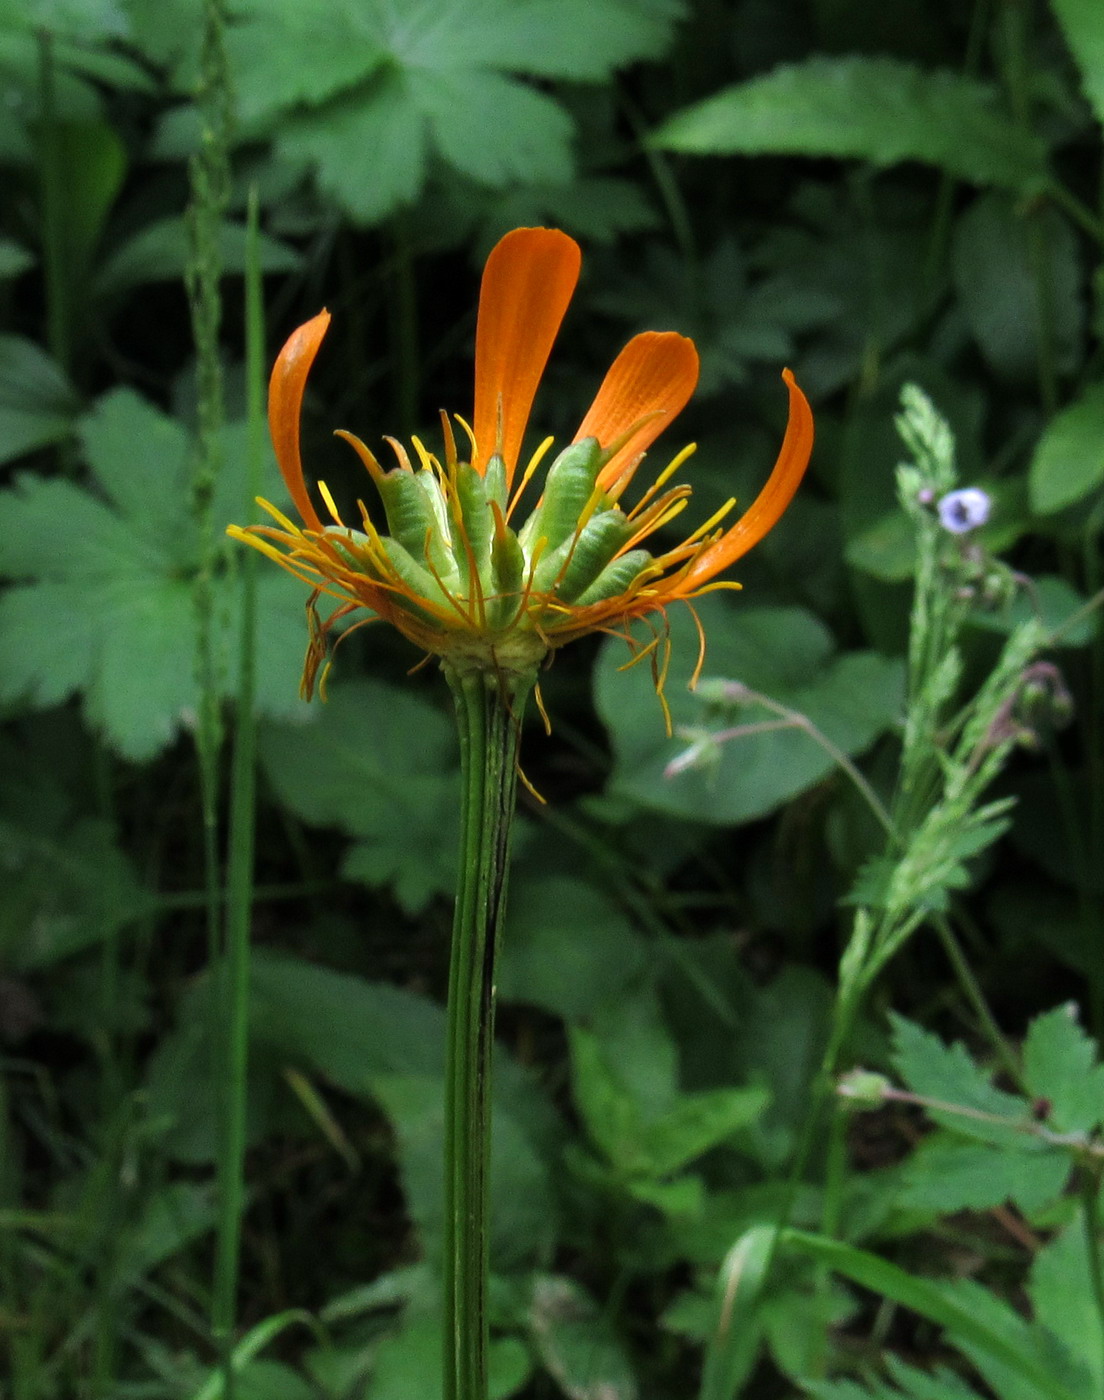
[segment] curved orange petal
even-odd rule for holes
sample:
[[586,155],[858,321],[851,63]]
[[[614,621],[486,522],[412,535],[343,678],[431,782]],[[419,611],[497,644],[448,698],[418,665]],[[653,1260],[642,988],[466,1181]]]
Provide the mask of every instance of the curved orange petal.
[[787,368],[782,376],[789,390],[789,415],[787,428],[777,461],[765,486],[744,515],[698,558],[680,581],[678,592],[682,594],[701,586],[747,552],[771,530],[787,508],[801,481],[809,461],[814,441],[813,417],[809,404]]
[[565,232],[542,228],[521,228],[506,234],[489,254],[482,278],[476,336],[474,430],[477,449],[476,470],[483,472],[498,443],[501,404],[501,444],[508,480],[512,480],[532,404],[553,343],[577,283],[581,261],[580,247]]
[[674,332],[645,332],[634,337],[618,354],[573,440],[595,437],[604,448],[612,445],[639,423],[639,428],[605,465],[597,481],[604,487],[610,486],[634,459],[638,459],[688,402],[698,382],[699,360],[693,341]]
[[268,408],[269,425],[278,465],[289,492],[305,524],[312,530],[321,531],[323,527],[308,494],[304,479],[300,451],[300,418],[306,380],[331,318],[328,310],[324,310],[292,333],[278,356],[270,378]]

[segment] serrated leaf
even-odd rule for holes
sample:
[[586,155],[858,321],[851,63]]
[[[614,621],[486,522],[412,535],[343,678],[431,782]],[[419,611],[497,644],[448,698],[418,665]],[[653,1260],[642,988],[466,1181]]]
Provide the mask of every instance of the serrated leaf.
[[1089,1133],[1104,1121],[1104,1066],[1098,1065],[1096,1045],[1079,1024],[1076,1005],[1069,1002],[1037,1017],[1031,1023],[1023,1047],[1024,1073],[1027,1090],[1050,1107],[1045,1117],[1060,1133]]
[[1018,1142],[1006,1142],[997,1147],[987,1144],[967,1142],[949,1133],[939,1133],[926,1138],[908,1160],[902,1172],[902,1188],[898,1203],[905,1208],[946,1216],[960,1210],[987,1210],[1011,1201],[1029,1216],[1053,1203],[1061,1195],[1072,1169],[1068,1155],[1059,1148],[1048,1148],[1023,1134]]
[[565,184],[573,172],[570,144],[574,124],[561,103],[527,79],[605,80],[617,66],[640,57],[659,55],[682,7],[670,0],[448,0],[333,4],[317,15],[285,0],[261,6],[254,0],[228,37],[244,116],[274,124],[279,152],[287,161],[312,166],[320,187],[356,220],[372,224],[421,194],[431,154],[466,178],[493,187],[540,182]]
[[427,154],[426,120],[411,95],[402,74],[389,71],[376,79],[363,97],[340,99],[325,110],[290,117],[281,124],[276,143],[278,153],[290,163],[314,167],[320,189],[356,220],[368,224],[376,222],[397,207],[412,202],[423,185]]
[[309,727],[269,725],[260,730],[258,752],[266,773],[279,798],[306,821],[335,826],[366,841],[346,858],[345,874],[375,884],[393,884],[397,896],[410,913],[421,909],[434,894],[452,892],[459,804],[459,773],[453,729],[445,715],[409,691],[371,680],[339,686]]
[[62,440],[70,434],[80,404],[75,391],[58,364],[33,342],[16,336],[0,336],[0,462],[9,461],[36,449]]
[[[595,673],[595,703],[610,732],[615,755],[612,791],[641,805],[692,820],[728,825],[765,815],[827,776],[835,765],[823,746],[799,728],[756,730],[709,751],[707,730],[777,720],[776,714],[750,704],[740,708],[738,719],[711,720],[704,704],[687,689],[699,653],[694,619],[679,612],[669,618],[672,658],[664,692],[676,731],[682,726],[691,736],[705,732],[706,762],[689,764],[674,776],[667,776],[667,764],[686,753],[693,737],[667,738],[647,665],[625,670],[625,644],[614,641],[604,645]],[[860,752],[896,721],[901,701],[902,672],[897,662],[869,652],[834,657],[831,635],[811,613],[795,608],[754,608],[708,597],[695,605],[707,637],[705,676],[738,681],[807,717],[831,742],[849,754]]]
[[[926,1098],[965,1109],[964,1113],[948,1113],[931,1106],[927,1110],[934,1121],[960,1135],[998,1144],[1018,1145],[1023,1139],[1015,1125],[1031,1122],[1029,1106],[1024,1099],[995,1088],[986,1072],[978,1066],[960,1041],[950,1045],[901,1016],[892,1013],[893,1039],[892,1061],[907,1087],[913,1092]],[[970,1110],[1008,1120],[1008,1125],[987,1123],[969,1115]]]
[[864,159],[883,166],[909,160],[928,162],[972,182],[1022,190],[1037,190],[1045,180],[1044,156],[1035,136],[1026,134],[1003,109],[996,90],[975,80],[946,71],[926,71],[893,59],[857,57],[831,58],[817,57],[734,86],[671,118],[652,138],[662,148],[704,154],[785,154]]
[[497,186],[530,180],[554,183],[569,181],[574,169],[569,145],[573,126],[566,112],[545,94],[494,72],[432,71],[410,73],[407,79],[410,95],[425,118],[438,153],[458,172],[480,183]]
[[1100,123],[1104,125],[1104,12],[1095,0],[1051,0],[1050,6],[1079,68],[1084,92]]
[[1032,509],[1040,514],[1050,514],[1076,503],[1104,484],[1104,384],[1096,383],[1088,386],[1076,401],[1064,408],[1049,421],[1038,442],[1029,469],[1029,484]]
[[[0,572],[17,581],[0,596],[0,643],[9,659],[0,682],[0,695],[46,708],[80,691],[87,718],[121,754],[136,761],[152,757],[194,718],[198,705],[195,659],[197,624],[195,584],[198,562],[187,467],[190,441],[178,426],[129,390],[118,390],[101,400],[83,422],[83,445],[93,478],[104,494],[69,481],[25,475],[0,496]],[[285,717],[303,712],[294,681],[302,651],[274,639],[303,636],[301,585],[260,573],[258,587],[257,705],[260,712]],[[230,424],[222,438],[222,462],[215,493],[216,530],[246,514],[245,428]],[[233,692],[240,617],[239,587],[224,563],[219,582],[214,628],[219,679],[225,692]],[[284,498],[270,454],[265,463],[265,492],[276,501]],[[231,553],[219,536],[224,561]]]

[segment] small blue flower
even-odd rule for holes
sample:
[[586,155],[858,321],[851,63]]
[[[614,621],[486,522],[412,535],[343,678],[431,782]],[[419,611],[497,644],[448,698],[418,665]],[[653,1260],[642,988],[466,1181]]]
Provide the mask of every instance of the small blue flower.
[[985,524],[989,518],[992,506],[992,499],[983,489],[970,487],[952,491],[940,499],[937,508],[942,526],[949,532],[957,535],[967,533]]

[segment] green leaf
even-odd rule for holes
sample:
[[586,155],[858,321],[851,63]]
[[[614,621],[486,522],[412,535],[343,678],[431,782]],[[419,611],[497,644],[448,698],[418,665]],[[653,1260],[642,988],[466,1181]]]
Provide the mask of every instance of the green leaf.
[[1028,1290],[1037,1320],[1051,1331],[1081,1363],[1092,1378],[1091,1394],[1099,1394],[1104,1386],[1104,1361],[1101,1350],[1101,1320],[1094,1294],[1092,1274],[1083,1221],[1078,1219],[1057,1234],[1034,1256]]
[[567,183],[574,170],[570,147],[572,124],[566,112],[549,97],[521,83],[489,71],[475,77],[470,73],[433,70],[408,74],[410,95],[426,119],[437,151],[458,172],[482,184],[498,186],[529,181]]
[[[146,760],[170,742],[197,712],[195,580],[199,562],[188,473],[190,441],[181,428],[127,389],[104,396],[84,421],[83,445],[94,483],[104,494],[66,480],[22,476],[0,498],[0,573],[20,581],[0,596],[0,645],[9,659],[0,682],[1,698],[47,708],[81,691],[87,720],[126,758]],[[271,571],[259,574],[258,710],[275,715],[303,714],[295,685],[298,656],[277,638],[302,637],[302,586]],[[235,686],[241,596],[227,564],[232,549],[220,539],[225,522],[246,517],[246,461],[244,424],[226,428],[214,509],[222,566],[214,626],[218,669],[224,694]],[[270,455],[265,462],[265,493],[279,503],[285,496]]]
[[781,1236],[783,1249],[797,1251],[840,1273],[852,1281],[910,1309],[947,1330],[952,1341],[969,1344],[976,1353],[1008,1367],[1032,1387],[1039,1400],[1079,1400],[1078,1391],[1070,1388],[1051,1368],[1037,1331],[1024,1322],[1013,1309],[978,1285],[942,1285],[914,1275],[874,1255],[826,1237],[788,1229]]
[[539,1275],[534,1280],[529,1322],[532,1341],[540,1359],[568,1400],[637,1400],[638,1390],[630,1363],[607,1315],[579,1285],[560,1275]]
[[[675,729],[686,729],[686,736],[667,739],[648,664],[622,670],[628,657],[621,641],[605,643],[595,673],[595,703],[609,730],[615,756],[611,792],[647,807],[688,819],[720,825],[747,821],[765,815],[826,777],[836,765],[823,746],[798,728],[770,728],[711,747],[710,734],[730,726],[775,721],[777,716],[753,704],[741,706],[737,714],[712,712],[687,689],[698,657],[698,637],[692,618],[681,610],[669,617],[672,658],[665,691]],[[903,675],[899,663],[873,653],[854,653],[834,658],[831,635],[810,613],[798,608],[752,608],[720,598],[706,598],[695,604],[707,637],[705,676],[737,681],[806,716],[835,745],[850,755],[861,751],[898,719]],[[700,737],[704,761],[667,777],[667,764],[689,753]]]
[[1056,369],[1063,374],[1074,374],[1081,361],[1084,326],[1083,276],[1076,235],[1065,217],[1049,208],[1024,212],[1012,197],[1002,192],[982,193],[957,220],[952,249],[952,266],[958,298],[985,359],[997,375],[1016,383],[1034,383],[1041,353],[1054,357]]
[[282,123],[275,143],[279,155],[290,163],[313,166],[320,189],[354,219],[367,224],[378,222],[395,208],[412,202],[421,190],[425,174],[428,138],[425,117],[414,101],[403,74],[388,71],[374,81],[366,95],[340,99],[325,110],[290,117]]
[[338,826],[346,833],[363,839],[348,855],[343,869],[347,877],[375,885],[390,884],[405,910],[419,912],[435,894],[450,894],[453,887],[459,804],[459,776],[454,729],[446,715],[409,691],[372,680],[338,686],[311,726],[269,725],[260,730],[258,750],[262,765],[279,799],[308,822]]
[[1060,1132],[1089,1134],[1104,1121],[1104,1067],[1097,1063],[1096,1045],[1079,1024],[1076,1004],[1068,1003],[1035,1018],[1030,1025],[1023,1049],[1025,1083],[1029,1092],[1050,1107],[1045,1119]]
[[909,1090],[926,1098],[1009,1120],[1008,1126],[987,1123],[964,1113],[945,1113],[934,1107],[927,1110],[934,1121],[960,1135],[1008,1146],[1019,1144],[1023,1137],[1014,1125],[1031,1122],[1029,1106],[1022,1098],[994,1088],[986,1072],[977,1065],[961,1042],[949,1045],[898,1014],[890,1014],[893,1030],[892,1062]]
[[618,906],[581,880],[554,876],[512,880],[497,982],[500,999],[536,1005],[571,1022],[583,1019],[604,1003],[624,995],[647,967],[647,954],[633,924]]
[[816,57],[730,88],[669,119],[652,139],[663,148],[701,154],[785,154],[864,159],[883,166],[913,159],[932,164],[973,183],[1000,186],[1019,191],[1038,190],[1046,181],[1041,146],[1003,111],[995,89],[955,73],[923,70],[888,58]]
[[[189,255],[189,235],[185,219],[171,216],[150,223],[137,232],[102,262],[94,278],[93,291],[99,297],[117,296],[138,286],[160,281],[176,281],[182,278]],[[245,267],[246,230],[244,225],[224,220],[219,229],[219,252],[224,273],[241,274]],[[261,233],[259,244],[260,263],[263,270],[270,272],[292,271],[300,265],[299,255],[286,244]]]
[[1095,0],[1051,0],[1050,6],[1079,68],[1084,92],[1100,123],[1104,125],[1104,14]]
[[1094,383],[1085,388],[1078,399],[1058,413],[1049,421],[1038,442],[1029,469],[1029,484],[1032,509],[1039,514],[1051,514],[1080,501],[1104,482],[1104,383]]
[[228,37],[243,116],[274,125],[278,152],[288,161],[312,167],[321,189],[359,222],[374,223],[421,195],[432,157],[466,178],[496,188],[512,184],[567,183],[574,169],[570,145],[574,127],[567,110],[548,93],[525,78],[604,82],[616,67],[640,57],[655,57],[665,48],[682,5],[660,0],[446,0],[332,5],[319,14],[285,0],[263,5],[254,0]]
[[0,462],[10,461],[29,452],[62,440],[71,433],[79,405],[75,391],[59,366],[32,341],[6,335],[0,337]]
[[957,1134],[939,1132],[926,1138],[908,1159],[902,1171],[902,1188],[899,1202],[904,1208],[944,1216],[960,1210],[987,1210],[1010,1201],[1030,1216],[1054,1202],[1062,1194],[1071,1170],[1070,1158],[1063,1149],[1046,1147],[1024,1134],[1018,1143],[1002,1143],[999,1147],[962,1141]]

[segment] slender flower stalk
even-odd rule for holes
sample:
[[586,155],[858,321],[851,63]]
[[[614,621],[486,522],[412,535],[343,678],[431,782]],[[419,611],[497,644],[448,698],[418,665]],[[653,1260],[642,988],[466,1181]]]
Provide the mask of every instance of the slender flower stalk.
[[[316,482],[317,501],[307,486],[300,454],[300,416],[306,382],[331,320],[324,310],[293,333],[277,360],[270,382],[269,423],[279,465],[301,524],[261,500],[275,524],[228,530],[311,586],[303,694],[324,688],[331,641],[368,622],[386,621],[442,666],[454,694],[461,741],[463,784],[461,854],[449,981],[446,1098],[445,1400],[486,1400],[487,1201],[495,951],[504,905],[521,718],[541,666],[559,646],[591,632],[612,632],[652,659],[660,691],[666,667],[664,621],[668,607],[715,589],[739,586],[718,576],[769,532],[789,504],[807,465],[814,437],[810,408],[788,369],[789,422],[775,467],[752,507],[725,529],[733,500],[676,544],[647,547],[689,504],[690,486],[669,484],[694,449],[684,449],[629,506],[630,489],[650,446],[690,399],[699,375],[694,343],[675,333],[644,332],[619,353],[571,442],[551,461],[535,504],[519,524],[527,489],[553,443],[549,437],[523,462],[523,442],[540,380],[578,279],[581,257],[575,241],[555,229],[517,229],[491,251],[483,274],[476,337],[474,412],[470,421],[441,412],[441,453],[386,438],[397,464],[386,471],[370,448],[350,433],[338,431],[360,458],[380,498],[386,531],[360,499],[355,524],[346,524],[325,482]],[[643,645],[626,627],[637,618],[651,619],[653,640]],[[323,596],[337,601],[324,618],[317,608]]]

